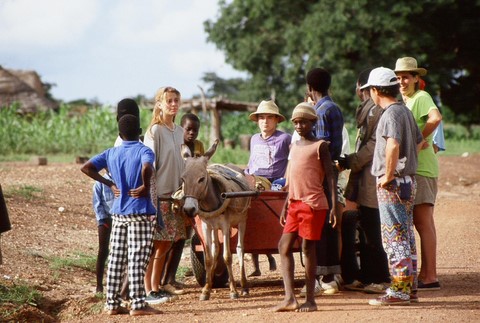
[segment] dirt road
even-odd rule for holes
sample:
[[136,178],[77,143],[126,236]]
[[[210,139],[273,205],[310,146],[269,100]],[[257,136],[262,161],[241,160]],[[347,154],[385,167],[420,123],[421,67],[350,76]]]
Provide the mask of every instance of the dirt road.
[[[283,298],[283,288],[279,271],[269,273],[266,257],[260,256],[262,270],[265,275],[249,280],[252,286],[250,296],[236,300],[228,299],[228,289],[218,289],[213,293],[210,301],[202,302],[198,300],[200,289],[192,276],[185,279],[188,293],[173,302],[157,306],[165,313],[155,317],[135,317],[135,322],[286,322],[294,321],[311,322],[331,321],[340,322],[384,321],[397,322],[405,321],[452,322],[480,321],[480,289],[476,285],[480,280],[480,154],[467,157],[440,157],[441,175],[439,182],[440,191],[435,212],[438,240],[438,271],[442,287],[441,291],[420,292],[420,303],[406,307],[373,307],[368,305],[368,300],[371,296],[358,292],[343,291],[337,295],[316,297],[320,311],[312,313],[273,313],[269,310]],[[2,235],[2,247],[4,264],[0,266],[0,287],[25,282],[34,286],[44,295],[43,301],[35,306],[26,304],[20,307],[0,302],[0,321],[25,321],[130,322],[132,318],[125,316],[109,317],[102,312],[103,300],[94,297],[95,278],[93,273],[82,269],[67,267],[56,269],[51,266],[54,258],[71,258],[82,254],[95,255],[97,240],[96,226],[91,206],[91,188],[93,183],[79,171],[79,164],[61,164],[38,166],[27,163],[0,163],[0,182],[7,197],[7,202],[13,229]],[[22,197],[19,192],[20,187],[30,187],[35,198]],[[301,287],[303,268],[297,263],[296,276]],[[182,261],[181,266],[190,266],[188,253]],[[252,264],[247,261],[247,271],[251,272]],[[63,212],[58,211],[60,207],[66,208]]]

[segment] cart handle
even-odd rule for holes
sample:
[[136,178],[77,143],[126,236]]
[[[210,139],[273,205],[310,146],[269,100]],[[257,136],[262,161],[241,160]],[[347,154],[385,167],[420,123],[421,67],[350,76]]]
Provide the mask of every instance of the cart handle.
[[280,191],[243,191],[239,192],[225,192],[221,193],[221,197],[224,199],[230,198],[251,197],[257,197],[261,195],[261,196],[266,197],[272,197],[285,198],[288,194],[288,192]]
[[221,193],[221,197],[224,199],[231,198],[250,197],[256,197],[258,196],[260,192],[256,191],[242,191],[240,192],[225,192]]

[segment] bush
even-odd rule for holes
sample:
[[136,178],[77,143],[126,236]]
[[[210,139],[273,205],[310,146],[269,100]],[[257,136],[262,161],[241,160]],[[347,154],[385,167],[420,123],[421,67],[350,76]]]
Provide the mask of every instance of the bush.
[[221,145],[217,148],[216,152],[211,159],[212,163],[218,163],[223,164],[230,163],[242,166],[247,166],[250,152],[246,150],[243,150],[237,147],[235,149],[225,148]]
[[[17,105],[0,109],[0,160],[7,160],[24,156],[27,161],[29,155],[43,155],[56,156],[64,155],[83,156],[90,156],[98,153],[112,146],[118,134],[115,109],[109,106],[83,108],[63,104],[58,112],[50,111],[24,116],[17,114]],[[240,146],[240,135],[245,134],[252,135],[259,132],[257,124],[248,119],[250,112],[224,112],[222,116],[222,134],[224,138],[234,140],[236,147]],[[474,141],[480,140],[480,125],[472,125],[468,128],[460,124],[445,123],[444,127],[445,137],[449,142]],[[239,149],[227,149],[221,147],[212,160],[219,163],[247,164],[249,152]],[[209,120],[200,113],[201,127],[199,138],[208,149],[209,127]],[[144,134],[147,129],[151,119],[151,110],[141,108],[141,123]],[[346,126],[349,131],[350,143],[353,151],[357,130],[354,124],[346,122]],[[288,120],[278,125],[278,129],[291,134],[294,130],[291,122]],[[181,114],[176,117],[176,124],[180,122]],[[444,111],[448,115],[448,108]]]
[[[108,106],[90,108],[80,111],[69,105],[62,105],[58,112],[52,111],[41,112],[37,114],[24,116],[17,114],[15,106],[0,109],[0,155],[26,154],[39,155],[59,154],[90,155],[98,153],[113,145],[118,133],[115,110]],[[151,113],[141,113],[143,129],[147,128]]]
[[458,124],[453,124],[447,123],[445,124],[444,125],[444,132],[445,138],[451,141],[458,141],[462,140],[469,139],[470,135],[468,128],[462,125]]
[[251,121],[248,117],[250,113],[248,112],[232,112],[230,113],[224,113],[222,117],[222,134],[225,139],[229,139],[234,140],[237,145],[240,145],[239,135],[244,134],[254,134],[260,131],[256,123]]
[[480,125],[471,125],[470,128],[470,139],[476,140],[480,140]]

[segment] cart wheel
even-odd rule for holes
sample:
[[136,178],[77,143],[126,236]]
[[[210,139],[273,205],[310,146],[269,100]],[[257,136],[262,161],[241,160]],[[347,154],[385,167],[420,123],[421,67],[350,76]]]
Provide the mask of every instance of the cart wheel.
[[[191,240],[191,262],[194,275],[196,279],[200,286],[204,286],[206,282],[206,273],[204,259],[204,253],[196,250],[196,246],[202,245],[199,238],[195,233]],[[216,267],[215,272],[213,279],[213,288],[223,288],[228,282],[228,271],[224,262],[223,258],[219,256]]]
[[201,245],[200,240],[196,233],[192,235],[191,242],[191,262],[194,275],[199,285],[203,287],[205,284],[206,274],[204,262],[204,256],[203,252],[196,251],[196,246]]

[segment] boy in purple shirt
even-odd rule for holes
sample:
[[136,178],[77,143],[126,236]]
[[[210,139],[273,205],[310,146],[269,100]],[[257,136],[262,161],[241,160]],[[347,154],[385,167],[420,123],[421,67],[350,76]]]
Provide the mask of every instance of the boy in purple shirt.
[[277,130],[277,125],[285,120],[285,117],[279,113],[279,108],[272,99],[268,101],[262,101],[259,105],[256,112],[250,114],[249,118],[258,124],[260,132],[252,136],[250,144],[250,156],[246,173],[252,175],[261,176],[266,178],[271,182],[279,178],[284,177],[288,161],[289,149],[291,141],[291,135]]
[[[258,124],[260,132],[252,136],[250,144],[250,156],[247,169],[244,172],[248,174],[267,178],[272,183],[277,179],[284,177],[288,162],[288,158],[291,140],[291,135],[277,130],[277,124],[285,120],[285,117],[279,113],[279,108],[272,99],[268,101],[262,101],[257,108],[257,111],[249,115],[250,119]],[[258,254],[252,254],[252,259],[254,267],[254,271],[248,276],[260,276],[261,272],[259,266]],[[272,271],[276,270],[276,263],[275,259],[271,254],[267,254],[269,265],[269,269]]]

